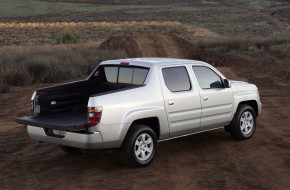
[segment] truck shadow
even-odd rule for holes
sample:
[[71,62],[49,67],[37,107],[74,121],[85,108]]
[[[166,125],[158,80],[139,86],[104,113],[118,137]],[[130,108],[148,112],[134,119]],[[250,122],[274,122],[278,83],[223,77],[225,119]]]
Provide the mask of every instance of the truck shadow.
[[[167,164],[171,165],[170,161],[176,163],[176,158],[189,157],[193,155],[202,154],[208,155],[209,153],[213,154],[219,152],[224,143],[228,143],[230,142],[235,143],[236,141],[232,139],[228,133],[224,133],[223,130],[217,130],[189,136],[184,137],[167,141],[159,142],[158,145],[158,149],[156,157],[152,164],[153,166],[160,162],[167,160]],[[46,160],[46,164],[52,167],[56,167],[61,166],[66,169],[69,174],[73,170],[78,171],[82,171],[94,169],[94,170],[102,172],[109,172],[115,170],[121,170],[134,169],[122,163],[119,158],[120,154],[118,150],[87,150],[80,154],[67,154],[58,149],[54,150],[56,154],[53,159]],[[54,148],[58,148],[57,146]]]

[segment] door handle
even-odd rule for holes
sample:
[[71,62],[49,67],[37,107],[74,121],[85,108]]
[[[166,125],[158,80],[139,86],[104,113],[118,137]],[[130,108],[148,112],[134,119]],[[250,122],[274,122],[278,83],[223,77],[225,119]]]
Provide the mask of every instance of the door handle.
[[203,97],[203,101],[207,101],[208,99],[208,97]]
[[170,105],[174,105],[174,101],[168,101],[169,106]]

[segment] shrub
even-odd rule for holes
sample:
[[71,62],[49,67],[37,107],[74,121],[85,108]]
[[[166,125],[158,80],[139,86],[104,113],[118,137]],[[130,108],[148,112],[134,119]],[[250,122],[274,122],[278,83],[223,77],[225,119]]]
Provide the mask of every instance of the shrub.
[[256,46],[252,45],[248,47],[250,48],[248,50],[252,52],[257,52],[259,50]]
[[67,44],[76,43],[78,42],[80,38],[76,30],[72,28],[68,27],[64,28],[58,35],[56,41],[57,44]]
[[68,65],[55,64],[51,64],[49,68],[48,75],[44,78],[44,82],[59,82],[65,80],[74,78],[82,76],[77,67]]
[[27,63],[26,66],[29,73],[33,78],[33,83],[43,82],[48,73],[48,69],[49,69],[48,65],[46,64],[35,62],[29,62],[31,63]]
[[33,80],[33,76],[31,76],[27,70],[23,68],[11,68],[10,70],[6,71],[6,73],[4,75],[4,79],[8,85],[15,86],[24,86],[29,85],[31,84]]

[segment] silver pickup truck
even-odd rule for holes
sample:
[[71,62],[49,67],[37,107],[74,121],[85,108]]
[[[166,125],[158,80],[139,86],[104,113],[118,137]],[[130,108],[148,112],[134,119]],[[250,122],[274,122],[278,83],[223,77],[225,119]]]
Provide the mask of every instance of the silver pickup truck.
[[191,60],[164,58],[135,58],[131,59],[111,60],[102,62],[86,80],[74,82],[36,90],[32,97],[32,112],[30,117],[24,117],[16,119],[18,123],[27,125],[27,130],[30,137],[40,142],[47,142],[59,144],[64,151],[72,153],[84,149],[98,149],[119,148],[122,158],[128,163],[135,166],[145,166],[151,163],[155,155],[157,147],[156,142],[224,127],[227,132],[237,139],[241,140],[250,138],[254,133],[256,126],[256,118],[261,112],[261,104],[257,88],[255,85],[244,82],[228,80],[215,68],[205,62]]

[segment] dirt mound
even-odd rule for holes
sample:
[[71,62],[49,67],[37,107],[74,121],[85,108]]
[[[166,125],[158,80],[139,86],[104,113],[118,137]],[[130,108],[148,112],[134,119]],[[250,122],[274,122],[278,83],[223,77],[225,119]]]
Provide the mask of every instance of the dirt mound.
[[100,45],[99,49],[110,49],[123,50],[127,53],[128,57],[163,57],[186,58],[190,58],[190,55],[194,48],[192,44],[184,39],[181,38],[174,35],[143,35],[141,36],[121,36],[113,37],[105,41]]

